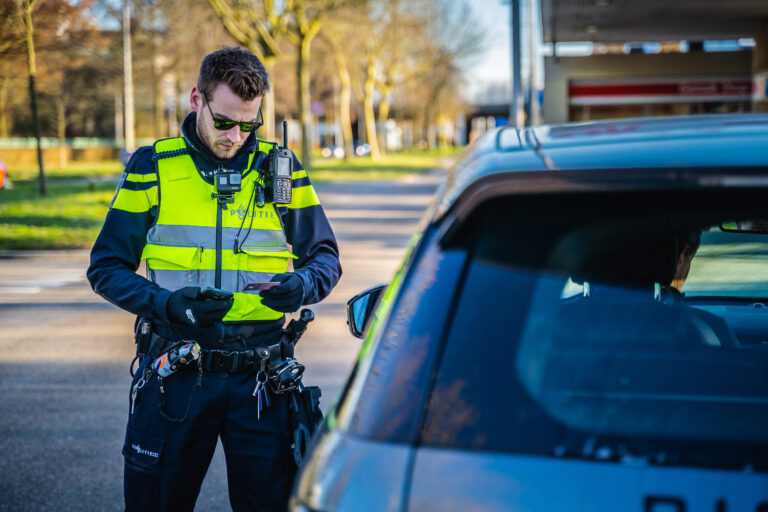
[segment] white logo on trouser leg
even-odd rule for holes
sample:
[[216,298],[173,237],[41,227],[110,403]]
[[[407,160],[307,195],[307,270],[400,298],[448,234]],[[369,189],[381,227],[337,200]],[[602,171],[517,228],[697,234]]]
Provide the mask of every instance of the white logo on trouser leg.
[[141,448],[139,444],[132,444],[131,446],[133,450],[134,450],[139,454],[141,454],[149,456],[155,458],[159,458],[159,453],[157,452],[146,450],[142,448]]

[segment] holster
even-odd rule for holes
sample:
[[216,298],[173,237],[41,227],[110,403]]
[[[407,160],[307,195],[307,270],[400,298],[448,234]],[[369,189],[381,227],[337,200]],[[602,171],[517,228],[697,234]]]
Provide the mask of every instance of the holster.
[[165,351],[165,349],[173,343],[172,341],[155,333],[151,321],[142,317],[137,317],[134,328],[135,333],[136,355],[131,362],[130,369],[131,376],[134,376],[134,364],[138,361],[140,365],[144,358],[148,358],[152,359],[156,358]]
[[294,342],[287,337],[284,331],[281,335],[280,341],[281,349],[281,353],[282,359],[285,359],[294,357]]
[[134,325],[136,349],[136,356],[141,359],[142,359],[148,354],[150,347],[152,335],[152,322],[142,317],[137,317]]
[[290,393],[290,408],[293,431],[290,445],[295,463],[298,467],[302,462],[312,435],[316,432],[323,420],[323,414],[319,405],[322,390],[314,385],[309,387],[298,387]]

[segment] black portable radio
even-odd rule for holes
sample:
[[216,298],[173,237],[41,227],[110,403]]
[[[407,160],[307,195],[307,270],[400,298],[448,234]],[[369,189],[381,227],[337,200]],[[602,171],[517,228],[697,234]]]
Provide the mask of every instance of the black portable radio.
[[292,199],[292,183],[293,157],[291,152],[287,147],[287,122],[283,120],[283,147],[275,146],[269,153],[269,159],[264,182],[268,201],[280,204],[290,204]]
[[293,158],[289,149],[276,147],[270,151],[269,167],[266,182],[268,194],[274,203],[285,204],[290,204],[292,199],[292,170]]

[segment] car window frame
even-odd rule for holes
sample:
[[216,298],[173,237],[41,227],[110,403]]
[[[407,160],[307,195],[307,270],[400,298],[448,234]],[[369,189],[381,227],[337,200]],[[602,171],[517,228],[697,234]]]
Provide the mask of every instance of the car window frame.
[[[354,418],[361,405],[361,396],[368,381],[375,358],[386,338],[393,319],[411,287],[416,285],[415,281],[419,276],[420,265],[428,255],[429,251],[435,248],[443,254],[442,238],[445,231],[445,222],[441,222],[436,225],[431,224],[422,232],[412,251],[407,254],[401,267],[393,282],[397,286],[396,290],[386,290],[375,315],[382,315],[381,310],[388,307],[384,316],[373,320],[365,341],[368,346],[361,349],[363,356],[358,358],[333,411],[332,426],[366,439],[415,445],[419,440],[427,402],[431,393],[434,367],[434,362],[420,372],[426,372],[428,376],[415,404],[418,415],[414,417],[407,434],[396,438],[386,438],[369,431],[361,431]],[[442,320],[435,320],[435,330],[438,331],[429,347],[433,359],[440,354],[454,317],[454,313],[467,270],[468,254],[464,254]],[[387,305],[386,296],[394,292],[391,303]]]
[[[484,195],[483,199],[477,200],[477,197],[465,197],[473,207],[467,209],[467,203],[460,205],[466,209],[453,208],[448,217],[451,222],[444,224],[443,238],[440,240],[450,245],[460,238],[464,230],[464,221],[471,219],[473,214],[488,201],[503,196],[513,197],[520,194],[494,193],[485,186],[475,190]],[[432,369],[427,398],[420,421],[420,434],[416,449],[443,450],[474,450],[462,445],[451,445],[427,444],[423,441],[421,433],[429,416],[429,409],[431,397],[439,380],[439,373],[444,363],[445,352],[448,348],[456,322],[456,316],[452,315],[450,324],[442,336],[439,357],[435,359],[435,363]],[[453,312],[458,306],[465,289],[470,271],[478,250],[476,245],[472,245],[472,251],[468,253],[461,280],[457,285],[458,294],[454,297]],[[741,186],[735,187],[715,187],[702,186],[695,187],[696,193],[708,194],[724,188],[734,197],[744,194],[758,194],[759,190]],[[601,191],[600,193],[612,194],[622,189],[616,186],[616,190]],[[643,193],[652,190],[660,190],[656,187],[643,188]],[[692,302],[700,302],[701,297],[694,297]],[[667,187],[660,189],[669,192],[674,187]],[[487,452],[487,449],[478,449],[477,452]],[[549,190],[541,195],[550,195]],[[523,455],[517,452],[508,452],[512,454]],[[739,301],[744,303],[744,298]],[[729,449],[734,450],[733,445]],[[766,302],[763,297],[762,302]]]

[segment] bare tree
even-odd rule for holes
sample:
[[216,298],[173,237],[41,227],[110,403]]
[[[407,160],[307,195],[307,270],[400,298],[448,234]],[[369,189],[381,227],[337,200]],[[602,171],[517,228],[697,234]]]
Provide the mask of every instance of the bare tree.
[[355,91],[362,105],[362,119],[358,119],[358,123],[363,123],[367,141],[371,149],[371,158],[375,161],[382,159],[376,135],[376,125],[375,102],[377,90],[377,77],[380,56],[384,43],[380,35],[380,20],[377,15],[384,0],[369,0],[355,8],[345,10],[342,15],[335,19],[326,35],[332,47],[341,84],[348,80],[350,88]]
[[[220,42],[232,37],[222,23],[217,23],[218,17],[210,7],[196,0],[164,0],[161,5],[165,31],[161,40],[165,65],[161,74],[168,77],[176,89],[176,124],[181,123],[183,116],[181,106],[186,100],[179,91],[184,90],[184,95],[188,94],[191,87],[195,82],[202,57],[210,51],[214,42]],[[177,12],[185,12],[185,17],[178,17]],[[202,36],[199,27],[205,27]]]
[[365,77],[363,89],[363,106],[366,134],[371,151],[371,158],[375,161],[381,160],[382,156],[378,142],[376,127],[376,117],[374,109],[374,105],[376,90],[377,48],[370,44],[366,53],[365,70]]
[[422,135],[432,146],[436,144],[435,136],[431,136],[429,127],[434,125],[439,113],[439,106],[443,103],[449,103],[444,96],[450,94],[456,97],[457,86],[461,81],[461,66],[467,59],[482,51],[484,36],[480,24],[473,21],[473,14],[468,5],[463,2],[458,3],[447,0],[432,0],[429,22],[426,28],[432,48],[425,53],[430,71],[420,77],[425,93],[423,126]]
[[382,11],[381,28],[381,38],[386,41],[379,56],[379,72],[376,84],[381,96],[378,111],[379,130],[378,135],[382,155],[386,153],[385,129],[391,108],[392,94],[396,88],[421,72],[425,71],[427,66],[423,58],[424,47],[429,40],[423,37],[423,29],[426,22],[424,18],[424,0],[393,0],[384,3]]
[[37,0],[14,0],[17,7],[17,16],[23,28],[27,54],[28,75],[30,102],[33,118],[36,142],[37,142],[37,154],[39,173],[39,191],[41,196],[46,196],[46,188],[40,132],[40,121],[38,113],[37,100],[37,94],[35,82],[37,71],[34,40],[34,28],[32,16]]
[[350,34],[358,30],[349,30],[352,25],[346,21],[330,23],[324,30],[325,39],[329,44],[333,57],[340,86],[338,108],[339,123],[341,127],[340,142],[344,149],[345,160],[350,160],[354,155],[354,136],[352,132],[351,119],[352,79],[349,67],[349,58],[346,53],[349,48],[350,37],[354,37]]
[[67,155],[66,136],[68,107],[76,97],[89,97],[96,88],[88,88],[84,90],[73,87],[74,76],[85,70],[93,75],[95,63],[99,58],[93,54],[102,54],[107,47],[108,40],[99,31],[91,17],[85,13],[82,2],[77,6],[63,0],[44,2],[38,12],[39,26],[53,26],[57,29],[42,33],[37,46],[41,59],[42,74],[48,79],[38,86],[38,92],[54,101],[56,114],[56,132],[59,139],[59,167],[67,166]]
[[[366,137],[371,149],[371,158],[377,162],[384,156],[383,132],[385,123],[389,116],[394,91],[404,83],[430,68],[423,55],[429,41],[424,29],[426,23],[425,14],[427,5],[431,0],[372,0],[349,21],[358,32],[365,35],[359,44],[364,50],[358,52],[354,64],[360,76],[360,84]],[[376,111],[376,102],[378,98],[378,117]]]
[[[276,9],[274,0],[208,0],[226,29],[236,41],[259,57],[267,71],[271,75],[280,52],[279,38],[287,32],[287,10],[280,12]],[[264,117],[264,130],[266,139],[273,140],[275,135],[274,88],[265,95],[262,106]]]
[[[279,39],[284,36],[296,46],[297,52],[296,72],[297,80],[297,105],[301,127],[302,139],[301,159],[304,165],[310,167],[310,139],[309,128],[311,123],[309,66],[312,42],[320,30],[328,15],[343,5],[360,0],[285,0],[282,5],[282,9],[278,9],[274,0],[208,0],[211,5],[228,31],[239,43],[253,51],[262,61],[270,74],[277,58],[280,54]],[[265,123],[274,118],[274,102],[272,97],[264,97],[268,105]],[[273,121],[266,131],[268,139],[274,136]]]
[[310,91],[310,65],[311,46],[314,39],[330,14],[347,5],[360,4],[358,0],[286,0],[286,11],[292,15],[287,34],[289,39],[296,45],[297,53],[296,73],[297,79],[297,104],[301,127],[302,141],[301,156],[304,167],[311,167],[310,152],[310,135],[309,130],[312,123]]
[[[385,116],[389,114],[389,103],[383,98],[389,95],[393,86],[384,73],[383,63],[387,62],[393,67],[401,62],[402,53],[399,49],[402,43],[399,39],[402,35],[398,26],[400,7],[400,0],[389,2],[385,0],[380,0],[370,4],[365,12],[366,16],[367,37],[365,43],[365,50],[360,56],[359,65],[362,70],[362,99],[366,136],[371,149],[371,158],[375,161],[379,161],[383,156],[383,149],[379,143],[375,105],[377,94],[381,97],[379,104],[379,120],[381,123],[382,104],[383,102]],[[394,70],[389,76],[394,76]]]
[[16,53],[23,49],[24,38],[21,29],[23,25],[17,22],[18,12],[15,0],[0,0],[0,137],[8,137],[10,128],[9,100],[12,78],[16,73]]
[[[65,139],[68,129],[89,130],[89,134],[99,134],[104,122],[104,108],[111,108],[113,93],[110,89],[115,73],[111,64],[114,60],[109,53],[109,31],[99,30],[89,9],[93,3],[89,0],[81,0],[76,3],[65,0],[42,0],[34,5],[33,18],[34,22],[35,88],[41,135],[58,135],[60,139]],[[34,120],[29,107],[23,107],[22,102],[29,104],[27,91],[18,86],[20,81],[27,82],[28,56],[23,22],[17,8],[17,0],[0,0],[0,46],[4,49],[0,57],[0,136],[9,136],[12,130],[25,133],[34,131]],[[60,144],[60,162],[66,163],[66,148],[63,140]],[[111,98],[106,104],[101,101],[104,94]],[[92,87],[97,82],[100,87]]]

